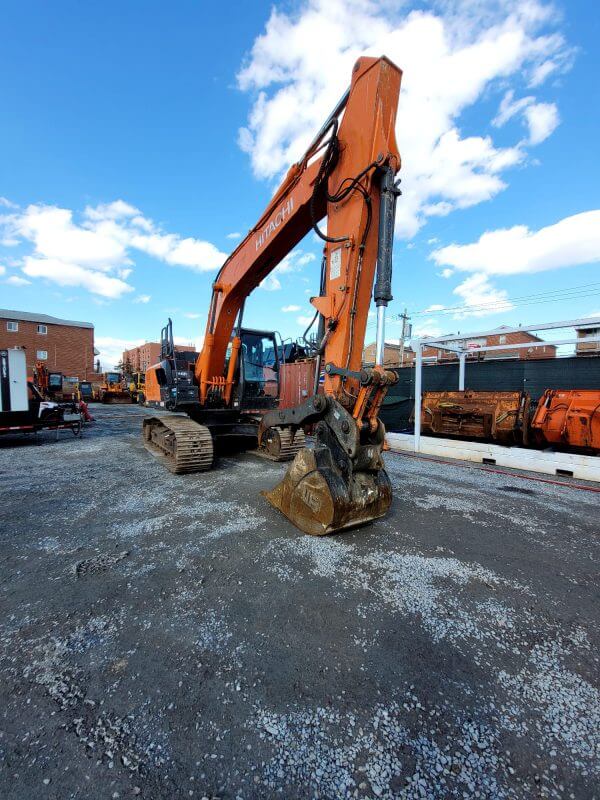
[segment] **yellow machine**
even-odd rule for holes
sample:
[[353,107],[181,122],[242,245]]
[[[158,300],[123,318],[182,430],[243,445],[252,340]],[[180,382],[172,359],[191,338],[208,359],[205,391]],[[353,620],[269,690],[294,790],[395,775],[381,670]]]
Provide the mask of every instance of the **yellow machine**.
[[129,375],[128,388],[133,403],[137,403],[143,405],[145,401],[145,372],[136,372]]
[[108,404],[130,404],[133,402],[131,394],[125,384],[124,379],[121,372],[105,372],[99,391],[99,399],[101,403]]

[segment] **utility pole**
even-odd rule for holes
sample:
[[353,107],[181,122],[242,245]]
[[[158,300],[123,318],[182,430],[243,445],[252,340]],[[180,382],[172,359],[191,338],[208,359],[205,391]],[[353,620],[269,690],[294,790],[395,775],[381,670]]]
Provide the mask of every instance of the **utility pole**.
[[402,328],[400,340],[401,349],[400,350],[400,367],[404,366],[403,365],[405,345],[405,340],[411,336],[412,332],[412,327],[409,323],[409,318],[407,314],[407,310],[405,307],[403,314],[399,316],[402,321]]

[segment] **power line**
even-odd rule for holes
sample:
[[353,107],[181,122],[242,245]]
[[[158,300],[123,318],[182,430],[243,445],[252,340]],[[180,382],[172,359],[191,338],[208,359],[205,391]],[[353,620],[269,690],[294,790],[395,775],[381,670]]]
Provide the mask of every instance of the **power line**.
[[[600,293],[600,282],[593,283],[562,289],[557,289],[539,293],[514,297],[508,297],[488,303],[484,303],[477,305],[460,305],[429,310],[425,309],[412,312],[410,316],[428,316],[432,314],[451,313],[462,311],[473,311],[497,308],[503,309],[508,303],[515,305],[531,305],[540,302],[553,302],[566,299],[576,299],[580,297],[595,296]],[[591,287],[596,287],[596,291],[590,291]]]
[[[470,315],[479,312],[509,311],[508,305],[520,308],[532,305],[537,305],[545,303],[596,297],[600,295],[600,282],[594,282],[586,284],[527,295],[517,296],[478,305],[470,305],[463,304],[455,306],[429,310],[424,309],[410,313],[410,317],[422,317],[440,314],[458,314],[462,312]],[[394,315],[396,319],[401,321],[404,315]],[[368,322],[367,327],[373,327],[376,322]]]
[[522,308],[528,306],[534,306],[546,303],[558,302],[568,300],[596,297],[600,295],[600,291],[595,292],[588,292],[568,294],[564,294],[558,297],[521,302],[514,302],[508,298],[493,304],[477,306],[469,306],[465,305],[454,308],[456,309],[441,310],[437,311],[433,310],[424,314],[416,314],[415,316],[425,317],[435,314],[459,314],[463,312],[467,314],[471,314],[475,312],[491,312],[509,311],[515,308]]
[[[448,313],[459,315],[463,313],[467,316],[479,313],[492,313],[504,311],[509,311],[515,308],[523,308],[527,306],[536,306],[545,303],[557,302],[572,299],[590,298],[600,296],[600,291],[598,292],[573,295],[540,300],[533,302],[516,303],[507,307],[508,300],[496,305],[476,306],[460,306]],[[422,317],[430,317],[434,315],[443,314],[445,312],[432,310],[426,314],[416,314],[413,316]],[[367,327],[373,327],[375,322],[368,322]],[[401,320],[403,315],[396,315],[396,319]]]

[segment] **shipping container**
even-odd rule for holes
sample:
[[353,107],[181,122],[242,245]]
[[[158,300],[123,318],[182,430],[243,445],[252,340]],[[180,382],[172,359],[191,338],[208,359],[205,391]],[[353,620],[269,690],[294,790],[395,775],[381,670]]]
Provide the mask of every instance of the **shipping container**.
[[314,385],[315,359],[310,359],[288,363],[282,363],[280,366],[280,408],[290,408],[304,403],[307,399],[313,395]]

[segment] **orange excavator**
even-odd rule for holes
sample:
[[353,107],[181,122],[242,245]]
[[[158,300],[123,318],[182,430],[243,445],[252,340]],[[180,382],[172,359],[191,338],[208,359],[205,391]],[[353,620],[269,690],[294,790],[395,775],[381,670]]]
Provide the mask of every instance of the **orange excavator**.
[[[388,388],[396,376],[383,368],[385,311],[391,297],[392,248],[397,188],[395,176],[401,165],[394,132],[402,72],[386,58],[361,57],[354,66],[350,86],[299,162],[292,166],[257,224],[225,262],[213,284],[204,343],[191,378],[170,347],[165,347],[162,361],[146,373],[146,404],[187,413],[152,417],[143,421],[145,446],[161,456],[171,470],[178,473],[210,469],[214,460],[213,444],[220,436],[245,434],[255,436],[260,451],[275,460],[294,459],[282,481],[273,490],[264,493],[268,501],[304,532],[320,536],[384,516],[391,503],[391,487],[382,458],[385,430],[378,413]],[[297,408],[278,408],[279,348],[274,333],[244,329],[242,323],[245,299],[312,229],[324,243],[320,291],[311,301],[318,321],[314,394]],[[372,293],[377,307],[377,364],[371,369],[361,369],[365,331]],[[315,446],[305,448],[303,427],[314,425]],[[325,373],[322,393],[318,393],[321,373]],[[327,217],[326,233],[319,225]]]

